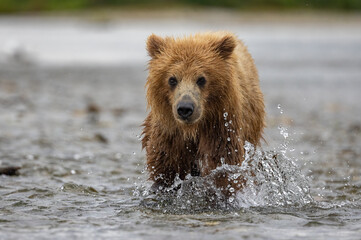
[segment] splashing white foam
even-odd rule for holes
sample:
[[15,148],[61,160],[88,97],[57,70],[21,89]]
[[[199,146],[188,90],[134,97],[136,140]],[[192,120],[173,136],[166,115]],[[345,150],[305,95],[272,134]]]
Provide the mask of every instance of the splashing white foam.
[[[293,161],[282,154],[278,154],[272,151],[266,152],[254,148],[254,146],[247,141],[244,147],[245,151],[245,159],[241,166],[237,166],[224,164],[213,171],[209,176],[203,177],[197,177],[187,176],[185,180],[182,180],[177,177],[174,183],[170,188],[164,189],[156,194],[152,194],[149,190],[144,196],[143,205],[154,210],[171,213],[195,212],[221,210],[238,210],[242,208],[259,207],[304,206],[313,201],[309,191],[310,191],[306,177],[302,174],[298,167]],[[226,197],[223,191],[215,186],[214,182],[214,178],[225,173],[227,174],[229,182],[237,183],[241,177],[246,182],[245,187],[238,191],[229,185],[227,189],[230,194]]]

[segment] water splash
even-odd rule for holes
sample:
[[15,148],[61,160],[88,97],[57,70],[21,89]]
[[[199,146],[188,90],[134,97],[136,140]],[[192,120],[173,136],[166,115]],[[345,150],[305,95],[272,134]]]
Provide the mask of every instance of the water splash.
[[263,152],[254,148],[250,143],[246,143],[245,147],[246,153],[246,157],[241,167],[252,170],[245,172],[245,176],[244,176],[248,183],[244,190],[238,193],[237,194],[238,205],[241,207],[268,206],[275,207],[292,205],[293,206],[304,206],[312,202],[313,200],[310,194],[310,188],[307,180],[298,167],[294,162],[283,154],[280,154],[273,151]]
[[[224,211],[236,211],[243,208],[258,207],[283,207],[290,206],[301,207],[313,202],[307,180],[293,161],[282,154],[278,154],[272,150],[267,152],[256,149],[252,144],[246,142],[244,147],[245,151],[245,159],[241,166],[237,166],[224,164],[216,169],[209,175],[205,177],[197,177],[187,176],[185,180],[177,178],[172,186],[157,193],[153,193],[150,191],[139,190],[138,193],[142,192],[143,199],[142,204],[148,208],[166,213],[174,213],[178,214],[220,210]],[[215,186],[214,180],[217,176],[227,174],[229,182],[239,181],[240,177],[246,182],[245,186],[239,192],[230,185],[228,187],[229,194],[226,198],[223,191]]]

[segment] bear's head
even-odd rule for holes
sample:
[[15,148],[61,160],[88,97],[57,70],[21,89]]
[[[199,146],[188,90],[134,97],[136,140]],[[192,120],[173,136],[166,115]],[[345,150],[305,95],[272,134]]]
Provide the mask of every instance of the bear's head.
[[155,121],[165,123],[167,128],[178,126],[185,131],[188,129],[194,133],[200,123],[205,120],[209,120],[216,115],[223,115],[224,103],[222,97],[227,95],[232,88],[238,88],[238,86],[234,86],[234,81],[230,81],[233,67],[235,60],[232,53],[237,45],[237,39],[233,34],[223,33],[219,34],[202,34],[181,38],[172,38],[170,37],[162,38],[153,34],[147,39],[147,49],[151,59],[149,63],[149,75],[147,81],[147,93],[148,105],[156,115]]

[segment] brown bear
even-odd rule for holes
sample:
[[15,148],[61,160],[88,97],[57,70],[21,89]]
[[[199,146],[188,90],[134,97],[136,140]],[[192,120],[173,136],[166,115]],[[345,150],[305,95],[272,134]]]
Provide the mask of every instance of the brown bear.
[[[149,113],[144,122],[142,147],[146,149],[147,165],[151,178],[157,186],[161,185],[168,187],[172,185],[176,176],[183,180],[187,175],[198,176],[207,176],[215,169],[225,164],[232,165],[240,165],[244,159],[244,145],[246,141],[256,146],[260,144],[265,123],[265,115],[263,95],[260,89],[258,75],[254,62],[246,47],[234,34],[227,32],[211,32],[195,34],[191,36],[179,38],[168,37],[162,38],[153,34],[147,39],[147,50],[151,58],[149,65],[149,73],[146,84],[147,92],[147,100]],[[217,186],[226,187],[229,183],[224,175],[213,180]]]

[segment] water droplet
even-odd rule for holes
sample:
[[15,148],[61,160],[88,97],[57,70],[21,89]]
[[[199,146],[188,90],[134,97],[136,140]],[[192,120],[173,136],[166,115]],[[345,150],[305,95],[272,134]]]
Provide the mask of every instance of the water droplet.
[[235,190],[232,186],[230,189],[229,187],[229,192],[233,193]]
[[224,112],[223,117],[224,115],[225,120],[228,116],[228,112]]
[[228,122],[227,122],[224,124],[227,128],[229,126]]
[[229,197],[228,201],[231,203],[234,201],[234,197]]
[[285,139],[288,138],[289,135],[287,131],[287,128],[280,126],[278,128],[280,131],[280,133]]
[[70,171],[72,175],[76,174],[76,171],[72,169],[71,171]]
[[230,142],[231,140],[231,138],[229,137],[227,137],[227,141]]
[[221,157],[220,159],[222,166],[224,163],[225,158]]

